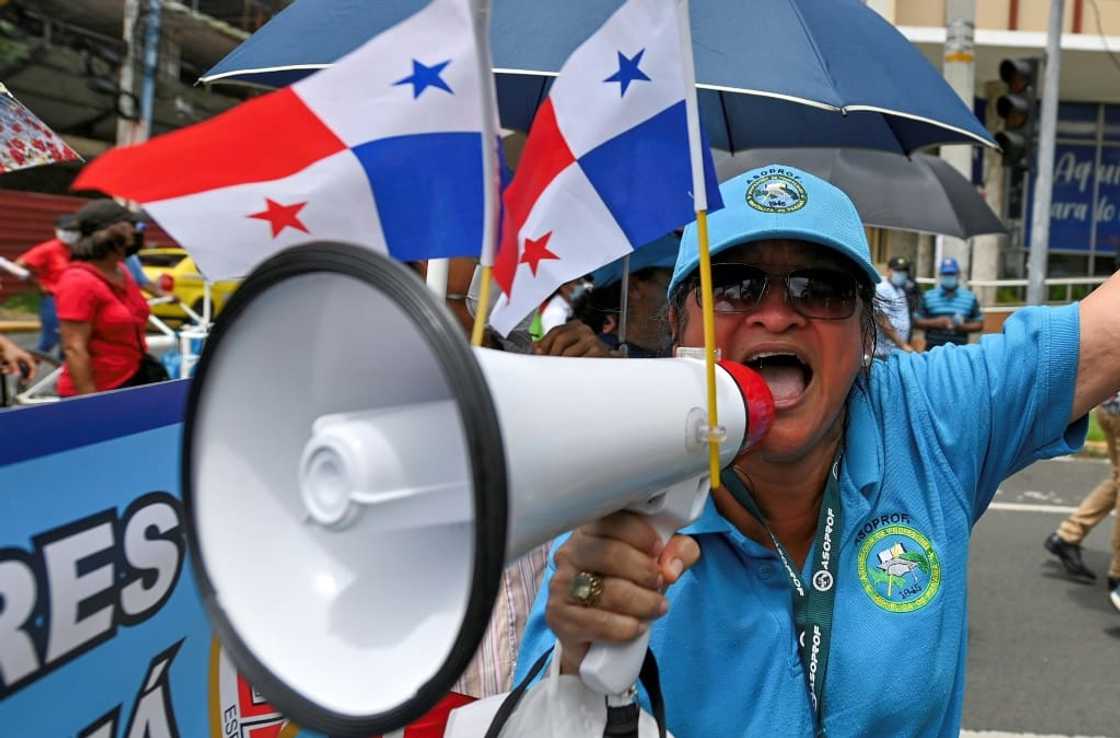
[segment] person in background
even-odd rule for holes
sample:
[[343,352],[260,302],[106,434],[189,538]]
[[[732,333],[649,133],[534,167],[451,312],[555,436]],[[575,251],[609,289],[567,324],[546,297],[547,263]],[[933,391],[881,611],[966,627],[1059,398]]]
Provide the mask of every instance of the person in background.
[[461,325],[469,338],[473,328],[473,316],[467,305],[467,298],[471,282],[478,262],[476,258],[456,257],[449,260],[447,289],[445,299],[448,307]]
[[563,284],[544,305],[540,311],[540,333],[542,337],[554,329],[567,323],[575,313],[577,306],[587,298],[590,284],[584,277],[569,281]]
[[906,296],[908,308],[912,323],[915,316],[920,309],[922,297],[922,292],[913,277],[913,268],[911,260],[905,257],[893,257],[888,267],[906,273],[906,281],[903,287]]
[[[629,269],[627,314],[623,355],[633,358],[647,358],[667,356],[671,337],[665,315],[667,308],[666,291],[679,250],[680,239],[678,234],[670,234],[655,242],[639,248],[630,255]],[[624,260],[620,259],[593,272],[590,278],[594,286],[585,307],[576,316],[589,325],[606,345],[615,350],[620,349],[621,287]]]
[[924,329],[927,350],[945,344],[965,345],[969,343],[969,334],[983,331],[982,316],[976,295],[960,285],[960,269],[957,259],[950,257],[942,260],[939,269],[938,286],[923,293],[921,308],[914,322],[915,326]]
[[0,334],[0,374],[18,375],[25,379],[29,378],[33,373],[37,362],[33,356],[10,339]]
[[[548,546],[542,545],[532,550],[508,566],[503,572],[500,588],[486,633],[474,657],[453,688],[454,692],[481,699],[509,691],[522,633],[546,566]],[[491,329],[487,330],[485,346],[513,353],[574,357],[611,357],[609,349],[586,324],[578,320],[570,320],[554,327],[537,342],[531,339],[531,326],[537,313],[525,317],[505,338]],[[469,336],[481,294],[481,268],[473,268],[472,259],[453,259],[449,273],[447,299],[450,307],[463,325],[465,333]],[[470,277],[464,284],[462,267],[457,262],[472,266]],[[491,284],[491,310],[499,292],[497,284]]]
[[888,264],[887,279],[876,284],[876,298],[879,303],[876,313],[877,335],[875,354],[877,358],[885,359],[894,351],[914,352],[909,342],[911,335],[911,315],[909,307],[906,286],[909,281],[909,261],[903,257],[893,257]]
[[[141,290],[156,298],[166,297],[170,295],[149,279],[143,270],[142,263],[138,254],[134,253],[125,260],[125,266]],[[143,241],[146,230],[146,223],[140,221],[133,224],[140,239],[139,248],[143,248]]]
[[139,288],[123,266],[124,260],[139,248],[139,239],[134,224],[137,216],[112,200],[102,199],[89,202],[76,215],[82,236],[73,247],[73,261],[60,278],[58,284],[58,310],[64,354],[64,367],[58,383],[59,395],[63,397],[143,384],[168,378],[162,366],[147,355],[145,329],[150,310]]
[[43,353],[50,353],[59,343],[59,327],[56,309],[55,293],[59,278],[69,264],[71,257],[71,248],[79,236],[74,215],[63,215],[56,220],[54,238],[31,247],[15,260],[16,264],[25,268],[31,273],[31,279],[40,290],[39,312],[40,324],[40,334],[37,350]]
[[1107,580],[1107,587],[1112,604],[1120,611],[1120,494],[1120,454],[1117,449],[1120,436],[1120,393],[1111,396],[1097,408],[1096,417],[1104,436],[1111,465],[1110,475],[1095,488],[1082,502],[1079,506],[1045,541],[1045,548],[1060,560],[1067,572],[1074,578],[1095,581],[1097,576],[1083,563],[1080,544],[1092,529],[1104,520],[1115,510],[1119,520],[1114,524],[1111,542],[1112,555]]

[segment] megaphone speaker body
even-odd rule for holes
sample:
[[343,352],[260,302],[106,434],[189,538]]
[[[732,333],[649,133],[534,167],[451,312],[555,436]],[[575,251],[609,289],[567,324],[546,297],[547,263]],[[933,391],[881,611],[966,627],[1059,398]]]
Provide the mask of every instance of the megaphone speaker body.
[[[489,385],[500,425],[509,483],[509,522],[507,556],[510,561],[558,534],[618,510],[647,501],[654,493],[707,471],[706,414],[701,408],[705,392],[704,363],[696,360],[636,360],[530,357],[477,348],[476,356]],[[738,385],[721,370],[717,384],[728,441],[724,446],[722,462],[731,463],[744,437],[746,421]]]
[[[505,562],[567,530],[621,508],[653,505],[675,521],[698,513],[706,488],[707,463],[704,364],[692,359],[633,360],[530,357],[468,347],[456,322],[408,269],[365,249],[319,242],[283,252],[259,267],[235,293],[211,335],[192,384],[184,436],[183,487],[194,571],[208,612],[225,647],[258,688],[295,722],[342,736],[394,731],[435,705],[465,669],[486,629]],[[750,419],[744,397],[750,383],[732,366],[717,372],[718,402],[726,435],[720,459],[729,464],[765,413]],[[666,506],[664,492],[684,485],[685,511]]]

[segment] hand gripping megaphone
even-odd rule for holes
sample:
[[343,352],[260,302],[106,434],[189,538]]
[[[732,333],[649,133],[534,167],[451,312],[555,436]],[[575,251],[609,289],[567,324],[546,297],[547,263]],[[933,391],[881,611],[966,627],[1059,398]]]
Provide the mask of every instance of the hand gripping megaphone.
[[[182,478],[192,564],[210,621],[236,664],[278,709],[297,723],[335,735],[376,735],[400,728],[436,704],[468,665],[487,627],[505,563],[562,532],[622,508],[646,511],[664,537],[698,516],[708,492],[704,363],[694,359],[621,360],[532,357],[469,347],[454,319],[409,269],[366,249],[343,244],[313,243],[284,251],[258,267],[231,298],[208,341],[190,390],[184,435]],[[717,398],[726,435],[720,456],[724,466],[765,431],[774,410],[768,388],[758,376],[738,364],[722,363],[717,372]],[[594,647],[581,677],[604,692],[623,692],[637,679],[645,642],[624,647]]]

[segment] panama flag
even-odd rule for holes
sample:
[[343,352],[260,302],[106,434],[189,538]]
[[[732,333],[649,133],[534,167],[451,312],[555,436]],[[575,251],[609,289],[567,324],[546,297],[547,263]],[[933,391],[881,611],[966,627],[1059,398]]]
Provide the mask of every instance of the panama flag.
[[364,245],[404,261],[479,254],[482,247],[484,202],[497,175],[484,177],[482,141],[497,142],[496,109],[484,110],[483,83],[491,85],[488,50],[477,48],[469,0],[433,0],[428,6],[321,71],[285,89],[251,100],[213,119],[136,146],[112,150],[88,166],[73,186],[77,189],[94,189],[139,202],[194,258],[209,280],[243,277],[259,262],[283,248],[314,240],[340,240]]
[[629,0],[568,58],[536,116],[514,178],[503,195],[502,237],[493,272],[502,291],[491,317],[491,325],[504,336],[564,283],[615,260],[694,219],[696,207],[705,204],[700,188],[706,188],[712,210],[722,207],[710,152],[700,141],[687,22],[687,5],[675,0]]

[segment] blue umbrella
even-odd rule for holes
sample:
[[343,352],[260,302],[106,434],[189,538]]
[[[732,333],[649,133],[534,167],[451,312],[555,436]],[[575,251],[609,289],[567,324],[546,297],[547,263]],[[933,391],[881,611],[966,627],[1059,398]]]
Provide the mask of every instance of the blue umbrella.
[[[760,147],[811,146],[866,148],[905,153],[940,144],[995,144],[988,132],[923,56],[892,26],[860,0],[768,0],[764,2],[700,2],[690,10],[701,118],[711,146],[731,151]],[[328,64],[423,7],[425,0],[299,0],[279,14],[203,76],[202,82],[238,82],[274,87],[287,85]],[[620,5],[619,0],[493,0],[492,48],[502,126],[527,131],[548,86],[568,55]]]

